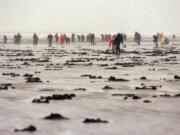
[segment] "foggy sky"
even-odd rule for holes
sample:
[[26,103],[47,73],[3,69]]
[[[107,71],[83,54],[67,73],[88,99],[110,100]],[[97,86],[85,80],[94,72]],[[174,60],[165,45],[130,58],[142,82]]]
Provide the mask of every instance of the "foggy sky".
[[162,31],[166,33],[180,33],[180,0],[0,0],[0,32],[12,31],[29,32],[77,32],[81,33],[90,32],[102,33],[103,32],[124,32],[129,34],[133,34],[136,30],[145,34],[150,34]]

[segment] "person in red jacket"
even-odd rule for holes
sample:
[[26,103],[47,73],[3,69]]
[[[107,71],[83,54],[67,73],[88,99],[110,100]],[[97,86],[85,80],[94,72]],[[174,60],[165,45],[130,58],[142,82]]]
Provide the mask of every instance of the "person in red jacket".
[[113,46],[114,38],[113,36],[108,42],[109,46],[109,48]]
[[60,37],[60,43],[63,44],[64,44],[64,40],[65,40],[64,34],[61,34]]
[[109,41],[108,39],[108,44],[109,46],[108,51],[111,47],[114,54],[114,43],[115,35],[113,36],[112,37]]

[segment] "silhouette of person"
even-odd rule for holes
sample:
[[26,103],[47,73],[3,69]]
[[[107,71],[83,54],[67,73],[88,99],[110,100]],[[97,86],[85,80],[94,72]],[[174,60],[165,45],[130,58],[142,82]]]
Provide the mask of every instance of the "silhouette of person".
[[90,39],[91,45],[95,45],[95,34],[93,33],[91,34],[90,35]]
[[141,43],[141,34],[137,32],[135,32],[134,39],[134,40],[139,46]]
[[82,33],[81,38],[81,42],[84,42],[85,38],[85,37]]
[[124,42],[123,35],[119,33],[118,33],[115,38],[113,43],[116,47],[116,54],[120,54],[120,46],[121,42],[125,47]]
[[4,40],[4,44],[8,43],[7,42],[7,36],[5,35],[3,36]]
[[72,33],[71,38],[71,42],[74,43],[75,41],[75,35],[76,34]]
[[17,44],[20,44],[21,43],[21,39],[22,37],[20,33],[18,33],[17,36]]
[[81,40],[81,36],[79,35],[77,35],[78,42],[82,41]]
[[155,43],[157,48],[158,46],[158,35],[153,35],[153,39],[154,45]]
[[56,32],[55,37],[56,42],[58,45],[59,39],[58,32],[57,34]]
[[38,39],[39,41],[37,34],[35,32],[33,35],[33,45],[37,45],[38,43]]
[[53,46],[52,45],[53,35],[51,34],[49,34],[47,38],[48,40],[49,47]]

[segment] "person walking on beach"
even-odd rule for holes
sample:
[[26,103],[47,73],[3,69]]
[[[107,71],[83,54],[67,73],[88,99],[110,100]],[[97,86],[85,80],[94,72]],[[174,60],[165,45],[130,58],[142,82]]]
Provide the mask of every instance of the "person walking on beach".
[[22,43],[21,42],[21,39],[22,37],[20,33],[18,33],[18,44]]
[[81,36],[79,35],[77,35],[78,42],[82,41],[81,40]]
[[134,39],[134,40],[139,46],[141,43],[141,34],[137,32],[135,32]]
[[59,37],[57,32],[55,35],[56,44],[58,44],[59,40]]
[[158,35],[153,35],[153,39],[154,45],[155,43],[157,48],[158,46]]
[[76,34],[72,33],[71,38],[71,42],[74,43],[75,41],[75,35]]
[[33,45],[37,45],[38,43],[38,37],[36,33],[34,33],[33,36]]
[[113,54],[115,49],[114,44],[114,40],[116,36],[117,35],[113,35],[112,37],[108,42],[109,47],[108,49],[108,51],[111,47],[112,49]]
[[17,35],[14,35],[14,44],[18,43],[17,42]]
[[60,44],[64,44],[65,38],[64,34],[61,34],[59,38],[60,38]]
[[101,34],[101,40],[102,42],[105,41],[104,34]]
[[116,53],[117,55],[120,54],[120,45],[123,44],[124,46],[125,47],[126,47],[124,43],[123,35],[119,33],[118,33],[115,38],[113,44],[114,44],[116,49]]
[[163,31],[161,34],[160,32],[160,40],[161,46],[164,45],[165,41],[164,43],[165,39]]
[[65,42],[67,43],[65,44],[70,44],[71,40],[70,37],[66,36]]
[[7,36],[5,35],[3,36],[4,42],[5,45],[7,42]]
[[53,35],[51,34],[49,34],[47,38],[48,40],[49,47],[53,46],[52,45]]
[[164,43],[165,45],[169,45],[170,41],[168,37],[164,37]]
[[17,33],[19,34],[14,35],[14,43],[16,44],[20,44],[21,43],[21,39],[22,37],[20,33]]
[[91,42],[90,36],[91,38],[91,33],[88,33],[86,36],[86,40],[87,42]]
[[90,35],[90,39],[91,45],[95,45],[95,34],[93,33],[91,34]]
[[21,39],[22,37],[20,33],[18,33],[17,36],[17,44],[20,44],[21,43]]
[[173,33],[172,40],[172,42],[173,46],[176,39],[176,35],[174,34]]
[[85,38],[85,37],[82,33],[81,38],[81,42],[84,42]]

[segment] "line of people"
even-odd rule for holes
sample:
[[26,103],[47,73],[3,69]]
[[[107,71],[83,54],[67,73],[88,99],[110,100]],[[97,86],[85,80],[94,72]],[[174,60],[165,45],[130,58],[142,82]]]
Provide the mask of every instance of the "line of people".
[[[162,33],[158,33],[155,35],[153,35],[153,41],[157,48],[159,45],[159,41],[161,46],[164,45],[169,45],[170,41],[170,39],[168,37],[164,36],[164,35],[163,31]],[[172,39],[172,45],[175,40],[176,36],[177,35],[173,34]]]
[[[13,40],[15,45],[16,44],[20,44],[21,43],[21,39],[22,37],[20,33],[16,33],[18,34],[14,35]],[[6,44],[7,44],[8,39],[7,35],[3,35],[3,43]]]
[[[53,40],[53,38],[55,37],[55,40],[58,45],[58,43],[63,44],[70,44],[70,42],[74,43],[75,41],[75,36],[74,32],[71,36],[71,38],[69,37],[65,34],[58,35],[58,33],[56,33],[55,36],[52,35],[53,34],[49,34],[47,38],[49,46],[52,46]],[[95,45],[95,34],[93,33],[89,33],[86,37],[86,41],[92,43],[90,44]],[[77,38],[78,42],[85,42],[85,37],[82,33],[82,35],[77,35]],[[34,37],[33,40],[36,40]]]
[[76,35],[72,34],[72,38],[69,37],[65,34],[60,34],[59,36],[57,32],[54,36],[51,34],[48,35],[47,38],[49,46],[52,46],[53,40],[54,37],[57,45],[58,44],[60,43],[61,44],[70,44],[70,42],[75,42],[75,36]]
[[[57,44],[68,44],[78,42],[85,42],[85,41],[89,42],[93,45],[97,44],[96,43],[96,38],[94,33],[90,33],[86,35],[86,36],[82,34],[83,35],[75,35],[73,32],[69,38],[66,34],[60,34],[59,36],[57,32],[55,35],[49,34],[47,37],[47,39],[49,46],[52,46],[53,40],[54,39]],[[153,41],[157,48],[158,47],[160,43],[160,45],[168,45],[172,40],[172,45],[175,41],[176,37],[176,35],[173,35],[171,40],[162,33],[158,33],[154,35],[153,36]],[[110,34],[101,34],[101,41],[108,41],[110,45],[113,41],[116,36],[116,35],[111,36]],[[142,40],[141,35],[139,32],[135,32],[134,37],[134,42],[138,45],[140,45]],[[20,33],[18,33],[14,35],[14,44],[20,44],[22,39],[22,37]],[[34,32],[32,39],[33,37],[33,45],[37,45],[39,42],[39,38],[37,34],[35,33]],[[121,33],[122,39],[123,37],[123,42],[126,41],[127,41],[127,35],[123,33]],[[8,40],[8,39],[7,35],[3,35],[3,43],[6,44]]]
[[[79,35],[78,34],[76,38],[76,35],[73,33],[72,32],[71,38],[66,35],[67,34],[60,34],[59,36],[57,32],[54,36],[52,35],[54,34],[49,34],[47,37],[48,42],[49,46],[52,46],[53,41],[53,37],[54,38],[57,44],[59,43],[62,44],[66,44],[75,43],[77,37],[77,42],[85,42],[85,39],[88,43],[89,41],[93,46],[96,42],[95,34],[94,33],[90,33],[86,35],[88,36],[83,35],[85,34]],[[16,44],[20,44],[22,39],[22,37],[20,33],[16,33],[18,34],[15,34],[13,40],[15,45]],[[33,45],[37,45],[39,42],[39,38],[37,34],[35,32],[32,37],[33,41]],[[6,44],[8,40],[8,39],[7,35],[3,35],[3,43]]]

